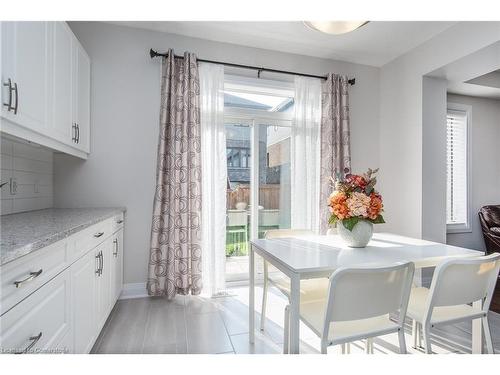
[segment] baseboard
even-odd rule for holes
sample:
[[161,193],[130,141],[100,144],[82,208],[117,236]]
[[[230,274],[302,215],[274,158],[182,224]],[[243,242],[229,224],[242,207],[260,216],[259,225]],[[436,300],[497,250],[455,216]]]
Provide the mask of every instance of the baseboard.
[[123,288],[119,298],[120,300],[124,299],[128,299],[139,298],[148,297],[148,295],[146,287],[146,283],[128,283],[123,285]]

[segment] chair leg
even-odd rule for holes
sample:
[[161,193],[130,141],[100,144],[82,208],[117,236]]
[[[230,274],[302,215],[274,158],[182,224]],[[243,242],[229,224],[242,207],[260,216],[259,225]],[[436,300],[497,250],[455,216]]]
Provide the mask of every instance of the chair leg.
[[400,354],[407,354],[406,342],[405,341],[404,329],[405,328],[401,327],[398,332],[399,343],[400,349],[399,347]]
[[492,340],[491,332],[489,326],[488,317],[486,316],[482,318],[483,327],[485,338],[487,350],[488,354],[494,354],[494,350]]
[[268,264],[266,260],[263,260],[264,276],[263,292],[262,303],[261,317],[260,326],[260,331],[264,331],[265,326],[266,312],[267,303],[268,285]]
[[417,323],[417,331],[418,343],[418,347],[421,348],[423,347],[422,340],[422,324],[418,322]]
[[417,328],[418,330],[418,324],[416,320],[412,320],[412,340],[413,342],[412,346],[415,350],[418,346],[418,333]]
[[423,327],[423,339],[424,337],[425,350],[426,354],[432,354],[432,351],[430,337],[430,327],[424,324]]
[[321,342],[321,354],[327,354],[327,348],[328,346],[326,341],[322,339]]
[[284,337],[283,350],[283,354],[288,354],[289,352],[289,306],[288,304],[285,308],[284,330]]

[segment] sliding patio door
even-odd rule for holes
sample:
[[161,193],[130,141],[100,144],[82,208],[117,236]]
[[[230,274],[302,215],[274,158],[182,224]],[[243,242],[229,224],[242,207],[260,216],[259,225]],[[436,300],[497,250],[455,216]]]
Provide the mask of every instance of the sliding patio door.
[[[293,113],[293,88],[289,83],[245,80],[241,82],[239,78],[225,85],[225,117],[227,169],[226,246],[224,250],[226,255],[226,278],[227,282],[248,280],[248,253],[250,240],[264,237],[267,230],[273,229],[290,228],[291,217],[290,176],[291,117]],[[262,266],[257,263],[257,273],[262,272]]]

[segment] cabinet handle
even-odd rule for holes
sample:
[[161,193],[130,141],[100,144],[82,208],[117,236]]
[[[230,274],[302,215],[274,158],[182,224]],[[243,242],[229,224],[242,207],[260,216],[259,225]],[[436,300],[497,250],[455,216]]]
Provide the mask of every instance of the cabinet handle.
[[101,249],[100,254],[101,264],[100,271],[100,275],[102,275],[103,271],[104,262],[103,261],[103,254]]
[[113,244],[114,242],[115,248],[115,252],[114,250],[113,254],[116,258],[118,254],[118,239],[114,239]]
[[80,135],[79,130],[79,124],[76,123],[76,143],[79,144],[80,137],[78,136]]
[[97,266],[97,268],[95,272],[99,277],[100,273],[100,263],[101,265],[100,256],[100,252],[95,256],[97,263],[96,268]]
[[124,220],[121,219],[116,222],[118,224],[124,223],[123,222]]
[[95,236],[93,237],[97,238],[101,237],[104,233],[105,232],[100,232],[93,235]]
[[14,83],[14,87],[13,91],[15,91],[15,99],[16,103],[14,109],[14,114],[17,114],[19,101],[18,94],[18,88],[17,83]]
[[34,272],[30,272],[29,276],[26,278],[22,280],[18,281],[14,281],[14,285],[18,288],[22,286],[23,284],[31,281],[39,276],[43,271],[43,269],[38,270],[40,271]]
[[36,336],[32,336],[28,339],[31,341],[32,341],[25,349],[21,351],[15,352],[15,354],[25,354],[29,352],[40,339],[42,336],[42,332],[41,332]]
[[9,78],[7,82],[3,83],[3,87],[4,86],[8,87],[9,91],[9,94],[8,103],[3,103],[4,106],[6,106],[8,111],[10,112],[15,107],[12,107],[12,82],[10,78]]

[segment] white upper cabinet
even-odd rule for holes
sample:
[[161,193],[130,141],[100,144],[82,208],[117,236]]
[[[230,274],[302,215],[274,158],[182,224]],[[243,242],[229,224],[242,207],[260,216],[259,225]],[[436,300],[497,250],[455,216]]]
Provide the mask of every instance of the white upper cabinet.
[[90,60],[86,52],[76,40],[73,44],[73,57],[74,61],[73,66],[73,122],[75,127],[76,147],[87,153],[90,153]]
[[50,26],[48,22],[2,22],[2,112],[3,117],[38,133],[46,133],[50,114],[49,102],[50,88],[49,80],[50,76],[50,59],[49,52]]
[[3,132],[70,154],[83,158],[87,157],[90,150],[90,59],[69,27],[65,22],[2,22],[2,107],[1,116],[8,120],[2,127]]
[[55,22],[54,26],[53,51],[53,103],[54,119],[52,123],[52,132],[54,137],[64,143],[71,144],[73,135],[72,128],[72,78],[73,74],[72,69],[72,46],[74,37],[68,26],[63,22]]

